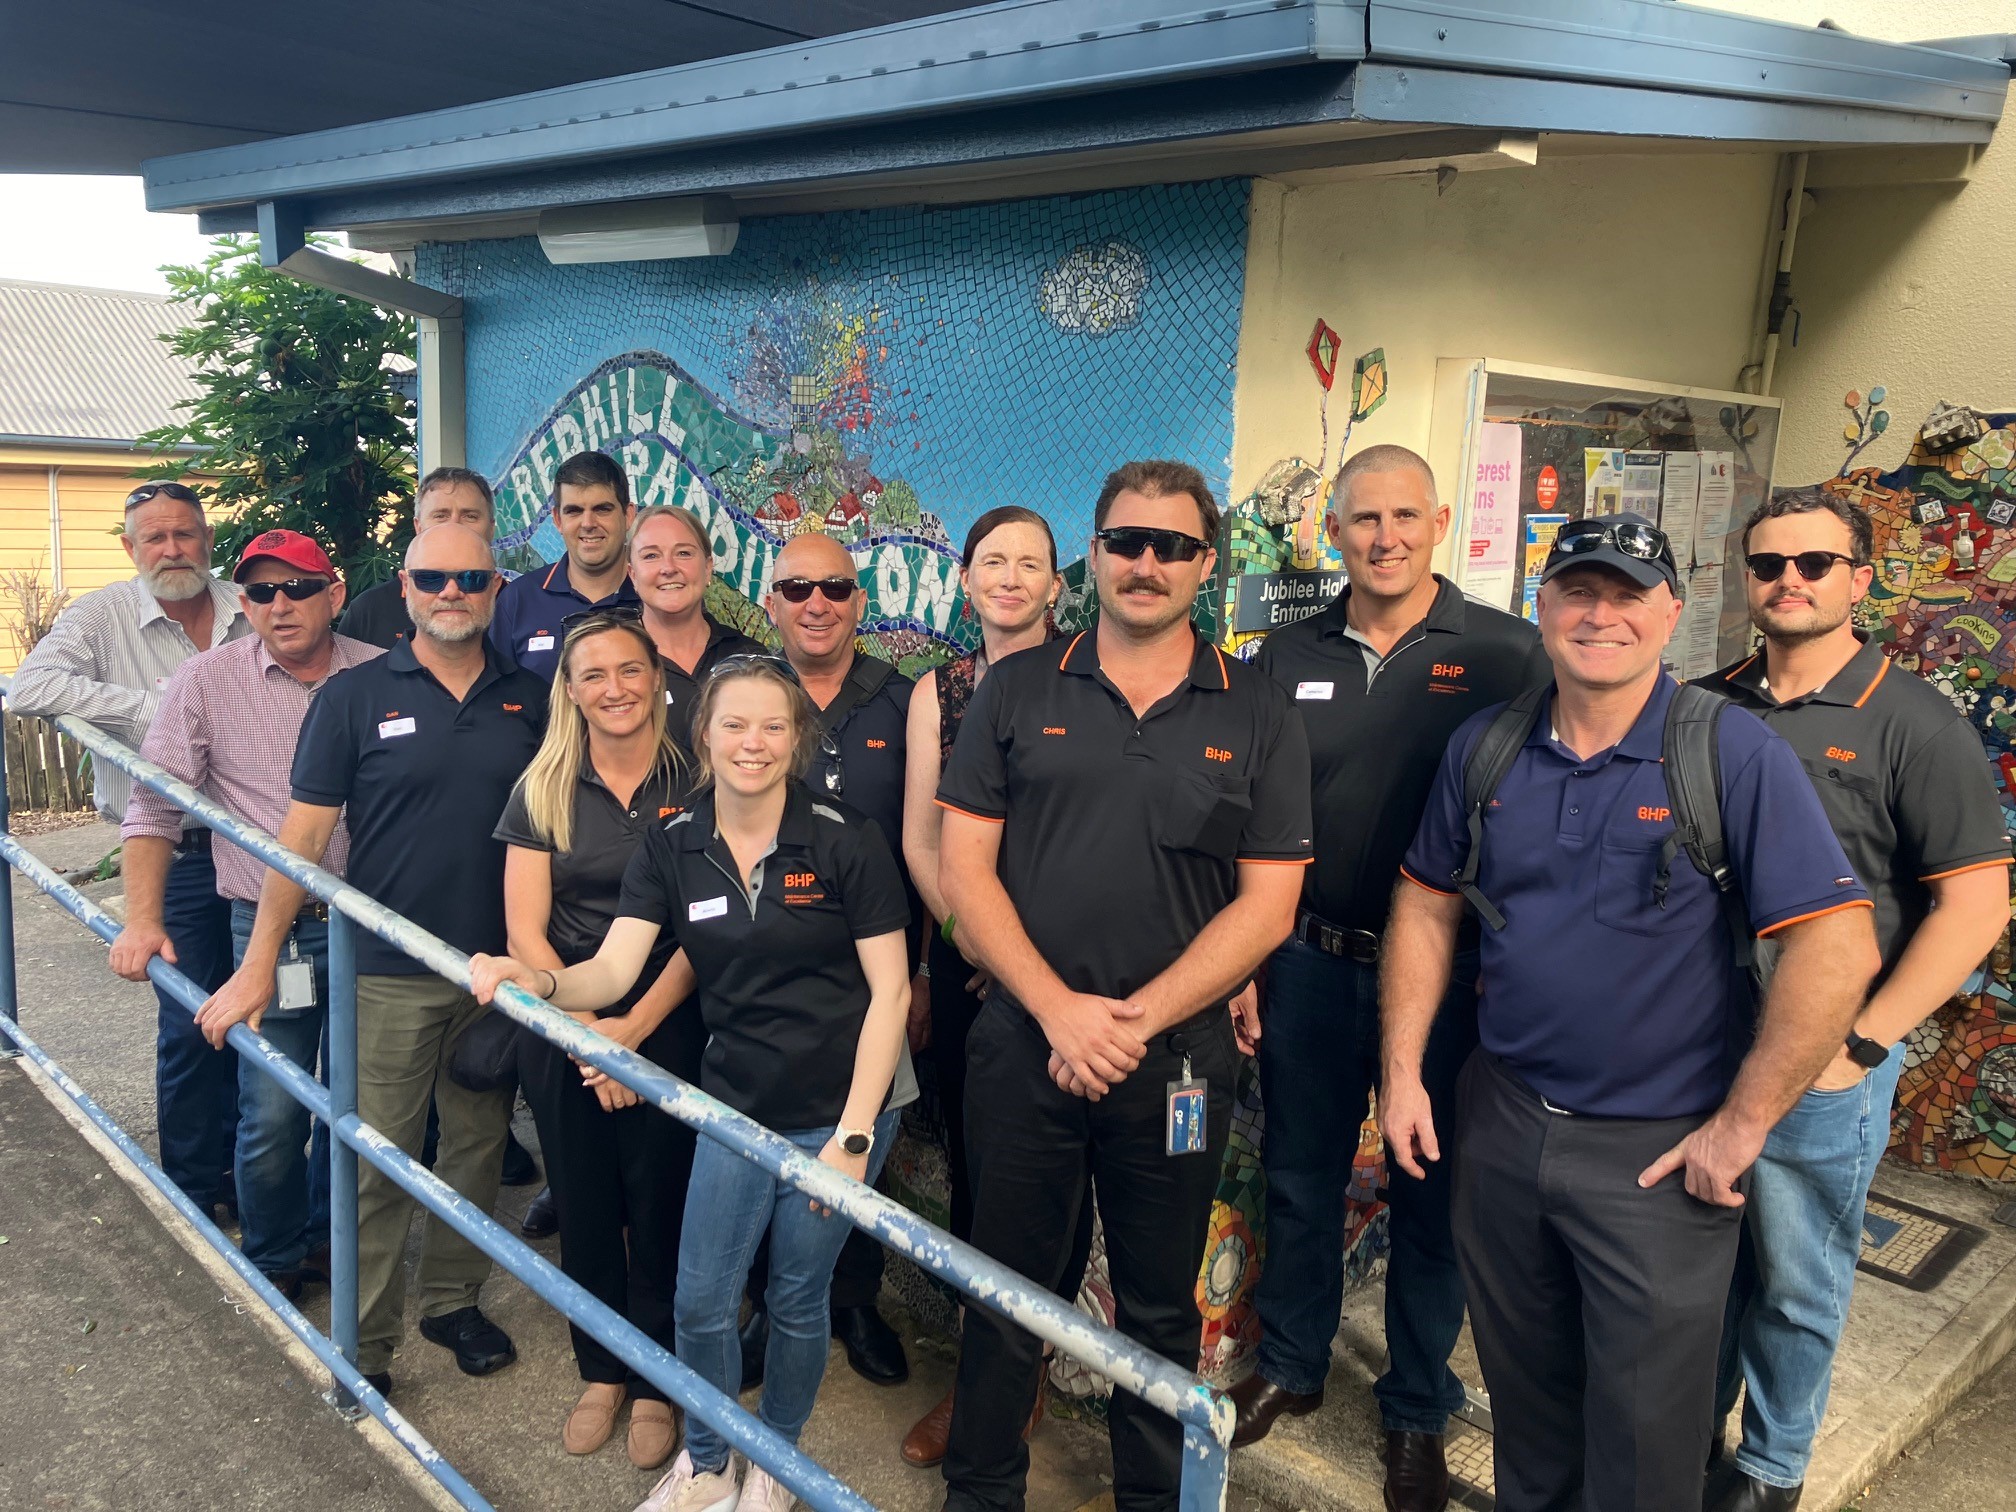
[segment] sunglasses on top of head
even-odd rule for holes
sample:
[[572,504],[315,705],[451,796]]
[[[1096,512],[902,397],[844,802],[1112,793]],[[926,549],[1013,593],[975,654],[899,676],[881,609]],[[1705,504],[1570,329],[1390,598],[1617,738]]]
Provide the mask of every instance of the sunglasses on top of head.
[[173,482],[164,482],[144,485],[132,491],[125,500],[125,507],[131,509],[159,495],[201,507],[200,497],[187,486]]
[[818,580],[799,578],[778,579],[772,584],[773,589],[789,602],[799,604],[807,602],[816,590],[832,603],[846,603],[860,588],[856,579],[844,577],[832,577]]
[[708,673],[709,682],[725,677],[731,677],[758,670],[767,670],[777,673],[793,684],[802,686],[802,679],[794,666],[784,657],[769,653],[739,653],[722,658]]
[[327,590],[331,583],[328,579],[316,577],[296,577],[283,580],[245,583],[240,585],[241,590],[252,603],[263,606],[272,604],[278,595],[283,594],[290,600],[298,602],[308,600]]
[[621,603],[588,610],[576,611],[563,616],[560,622],[562,638],[566,638],[584,630],[598,631],[625,627],[642,621],[642,605]]
[[1646,561],[1657,561],[1670,554],[1669,540],[1663,532],[1649,525],[1584,519],[1562,525],[1551,547],[1554,553],[1571,556],[1593,552],[1607,545],[1627,556]]
[[1191,535],[1174,530],[1142,527],[1109,527],[1095,531],[1095,538],[1114,554],[1133,561],[1152,549],[1160,562],[1189,562],[1210,548],[1210,543]]
[[437,594],[445,590],[451,578],[464,594],[479,594],[486,590],[497,575],[494,569],[467,569],[456,571],[433,569],[406,569],[406,577],[409,585],[426,594]]
[[1788,565],[1795,568],[1800,578],[1808,582],[1817,582],[1829,576],[1837,562],[1848,564],[1852,568],[1859,565],[1852,556],[1826,550],[1814,550],[1790,554],[1763,552],[1746,556],[1746,565],[1751,574],[1762,582],[1776,582],[1783,576]]

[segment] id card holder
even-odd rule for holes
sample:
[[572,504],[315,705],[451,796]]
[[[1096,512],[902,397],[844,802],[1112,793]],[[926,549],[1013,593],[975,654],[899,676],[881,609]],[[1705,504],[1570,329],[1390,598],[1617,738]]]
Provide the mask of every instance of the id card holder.
[[277,969],[277,1007],[282,1010],[313,1007],[316,1003],[314,970],[311,962],[299,958],[298,946],[290,937],[289,946],[290,959],[281,963]]
[[1192,1077],[1190,1059],[1185,1055],[1181,1080],[1166,1082],[1166,1154],[1172,1157],[1205,1152],[1207,1141],[1208,1082]]

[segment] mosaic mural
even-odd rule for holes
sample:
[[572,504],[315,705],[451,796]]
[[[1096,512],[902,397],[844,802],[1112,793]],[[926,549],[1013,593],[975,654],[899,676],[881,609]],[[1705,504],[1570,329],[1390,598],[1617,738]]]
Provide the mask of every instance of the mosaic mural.
[[[1989,414],[1943,403],[1928,417],[1903,465],[1888,472],[1853,465],[1855,458],[1889,423],[1883,388],[1846,394],[1848,453],[1840,474],[1824,485],[1867,509],[1875,528],[1876,574],[1871,593],[1857,611],[1858,621],[1899,664],[1937,687],[1980,732],[2007,822],[2016,829],[2016,413]],[[1987,964],[1942,1010],[1908,1038],[1893,1129],[1893,1155],[1944,1171],[1996,1179],[2016,1179],[2016,998],[2012,998],[2011,944],[2006,930]]]

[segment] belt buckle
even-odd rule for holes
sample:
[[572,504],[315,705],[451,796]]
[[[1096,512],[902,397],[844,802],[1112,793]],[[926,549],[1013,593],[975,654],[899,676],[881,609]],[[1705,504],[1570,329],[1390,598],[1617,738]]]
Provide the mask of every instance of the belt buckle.
[[1539,1099],[1544,1108],[1551,1113],[1560,1116],[1573,1118],[1577,1116],[1573,1111],[1557,1106],[1541,1095]]

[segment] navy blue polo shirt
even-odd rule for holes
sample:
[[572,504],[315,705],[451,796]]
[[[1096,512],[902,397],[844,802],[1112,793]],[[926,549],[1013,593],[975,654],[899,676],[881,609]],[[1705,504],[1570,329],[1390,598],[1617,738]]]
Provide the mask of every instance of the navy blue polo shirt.
[[[1620,744],[1583,760],[1551,737],[1552,694],[1487,812],[1478,886],[1506,918],[1506,929],[1481,931],[1480,1041],[1551,1104],[1584,1115],[1654,1119],[1703,1115],[1722,1104],[1749,1043],[1755,1009],[1734,965],[1718,896],[1682,850],[1675,853],[1663,908],[1653,889],[1662,847],[1674,828],[1661,758],[1665,717],[1677,684],[1662,673],[1643,711]],[[1871,906],[1793,749],[1748,712],[1731,707],[1719,722],[1723,822],[1729,855],[1758,936],[1843,908]],[[1450,896],[1468,850],[1462,768],[1495,709],[1471,717],[1453,736],[1401,874],[1431,891]]]
[[565,617],[617,605],[635,605],[640,602],[627,573],[615,593],[591,602],[571,585],[568,558],[564,556],[546,568],[529,571],[506,583],[499,593],[489,633],[490,642],[511,657],[520,668],[540,676],[550,685],[557,668]]
[[[484,672],[459,702],[416,658],[410,643],[400,641],[386,655],[332,676],[311,704],[296,747],[291,780],[294,801],[344,809],[351,838],[348,880],[359,889],[464,952],[502,953],[507,939],[502,892],[505,845],[492,834],[516,781],[541,744],[547,710],[548,684],[488,646]],[[356,947],[357,970],[366,974],[419,975],[431,968],[360,929]]]

